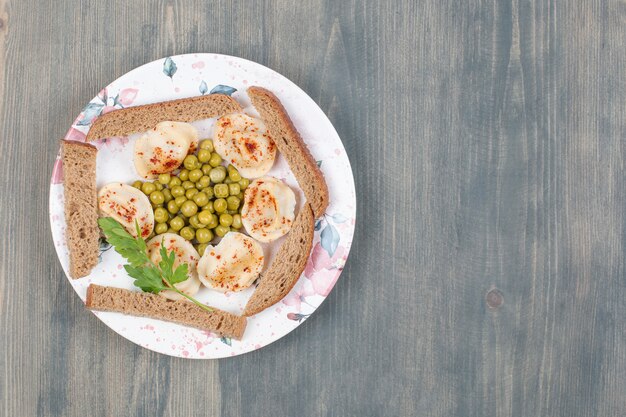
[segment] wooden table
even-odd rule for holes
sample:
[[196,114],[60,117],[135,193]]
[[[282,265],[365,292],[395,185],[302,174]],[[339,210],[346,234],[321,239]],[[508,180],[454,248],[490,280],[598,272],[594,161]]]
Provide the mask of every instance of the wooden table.
[[[0,281],[0,416],[208,416],[617,416],[626,414],[626,182],[624,175],[626,120],[626,6],[620,1],[479,0],[327,1],[160,1],[0,0],[0,155],[2,159]],[[140,64],[169,55],[198,51],[225,53],[253,60],[279,71],[307,91],[332,120],[344,142],[354,170],[359,202],[355,241],[348,264],[334,291],[314,316],[287,337],[256,352],[227,360],[195,361],[171,358],[143,349],[115,334],[86,310],[65,279],[55,254],[48,225],[48,182],[59,141],[74,118],[101,87]]]

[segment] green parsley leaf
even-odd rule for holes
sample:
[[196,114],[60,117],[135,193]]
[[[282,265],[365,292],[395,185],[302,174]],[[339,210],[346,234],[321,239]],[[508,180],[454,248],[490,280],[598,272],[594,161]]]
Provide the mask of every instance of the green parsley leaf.
[[148,256],[146,242],[141,236],[141,231],[137,222],[135,220],[135,226],[137,233],[137,237],[131,236],[121,224],[114,219],[108,217],[98,219],[98,223],[105,235],[109,244],[113,246],[117,252],[129,262],[124,268],[130,277],[134,279],[134,285],[143,291],[157,294],[161,291],[166,290],[173,291],[186,298],[207,311],[212,311],[212,308],[201,303],[194,298],[177,289],[174,285],[184,281],[188,279],[188,266],[185,262],[174,269],[174,265],[176,258],[174,251],[168,253],[162,240],[160,250],[161,259],[157,267]]

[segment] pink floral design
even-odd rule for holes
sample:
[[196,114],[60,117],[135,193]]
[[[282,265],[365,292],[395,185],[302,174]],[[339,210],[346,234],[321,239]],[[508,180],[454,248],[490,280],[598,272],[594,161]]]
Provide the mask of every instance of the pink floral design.
[[131,105],[136,98],[139,90],[134,88],[127,88],[121,90],[117,99],[117,102],[122,105],[125,106]]
[[71,127],[65,136],[65,140],[84,142],[85,142],[86,134],[79,130],[73,127]]
[[315,292],[310,284],[308,282],[301,285],[299,284],[283,299],[283,303],[289,306],[295,306],[296,311],[299,312],[301,311],[301,303],[309,304],[306,302],[306,298],[315,294]]
[[110,112],[116,109],[116,107],[112,106],[107,106],[103,107],[101,114],[105,114]]
[[52,184],[59,184],[63,183],[63,166],[62,161],[59,157],[55,162],[53,169],[51,181]]
[[307,263],[304,273],[305,277],[309,279],[316,294],[324,296],[328,295],[339,275],[334,270],[336,270],[338,261],[342,260],[342,264],[348,258],[344,246],[338,246],[331,258],[327,251],[323,249],[319,241],[313,249],[310,257]]

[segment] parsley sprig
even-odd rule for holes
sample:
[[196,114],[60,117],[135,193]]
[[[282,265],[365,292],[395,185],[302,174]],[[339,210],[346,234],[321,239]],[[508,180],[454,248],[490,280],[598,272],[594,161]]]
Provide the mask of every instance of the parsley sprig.
[[163,243],[160,247],[161,260],[157,265],[147,256],[147,246],[145,241],[141,236],[140,229],[136,221],[137,237],[131,236],[119,222],[112,218],[108,217],[97,220],[99,225],[103,231],[108,241],[120,255],[128,261],[124,268],[128,274],[135,280],[133,284],[145,292],[157,294],[161,291],[171,290],[190,300],[195,304],[207,311],[212,311],[213,309],[201,303],[194,298],[177,289],[175,285],[188,279],[188,265],[184,262],[174,269],[175,255],[174,251],[168,252]]

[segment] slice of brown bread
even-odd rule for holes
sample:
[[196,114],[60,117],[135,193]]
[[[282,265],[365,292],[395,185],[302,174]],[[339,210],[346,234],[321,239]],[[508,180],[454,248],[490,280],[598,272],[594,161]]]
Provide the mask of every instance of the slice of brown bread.
[[85,306],[92,310],[116,312],[137,316],[147,317],[171,322],[210,331],[224,337],[229,337],[240,340],[244,333],[247,322],[245,317],[237,316],[221,310],[215,309],[209,312],[194,304],[185,300],[172,301],[155,294],[129,290],[120,288],[100,286],[92,283],[88,288]]
[[109,137],[124,136],[139,132],[144,132],[155,127],[159,122],[167,121],[190,122],[224,115],[242,110],[240,105],[231,97],[220,93],[200,96],[125,108],[113,111],[100,116],[93,122],[87,135],[86,141],[96,140]]
[[259,283],[244,309],[244,316],[250,316],[260,312],[278,302],[286,296],[298,280],[306,265],[312,246],[315,220],[311,206],[305,202],[285,240],[281,245],[273,261],[266,272],[260,278]]
[[97,265],[99,253],[99,236],[96,179],[96,163],[97,149],[93,146],[85,143],[61,140],[61,151],[64,176],[63,182],[64,188],[64,208],[66,224],[66,239],[69,251],[70,265],[70,276],[75,279],[83,277],[89,274],[93,267]]
[[329,195],[327,185],[320,169],[278,98],[271,92],[261,87],[252,86],[247,91],[252,103],[261,116],[273,139],[279,151],[283,154],[310,204],[316,218],[323,215],[329,203]]

